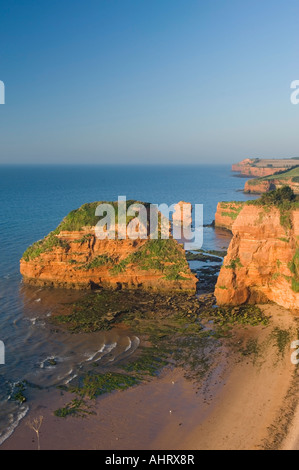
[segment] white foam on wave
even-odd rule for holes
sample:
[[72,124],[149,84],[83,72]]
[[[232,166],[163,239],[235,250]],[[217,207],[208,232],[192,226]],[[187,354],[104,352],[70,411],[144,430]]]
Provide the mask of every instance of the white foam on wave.
[[128,353],[128,355],[129,355],[133,354],[138,347],[140,343],[140,341],[139,337],[135,336],[131,337],[133,338],[129,338],[129,344],[125,349],[123,353],[123,354]]
[[68,384],[74,379],[78,376],[78,374],[74,374],[72,375],[64,381],[64,385],[67,385]]
[[131,348],[133,353],[138,347],[140,343],[140,341],[139,337],[135,336],[133,336],[132,339],[129,338],[130,343],[129,344],[127,348],[126,348],[124,352],[127,352]]
[[[103,355],[97,359],[95,360],[98,361],[104,356],[108,354],[114,349],[115,349],[118,343],[116,342],[108,344],[107,344],[103,346],[101,353],[102,351]],[[111,359],[114,360],[114,359],[115,358]]]
[[115,348],[116,348],[116,347],[118,343],[117,342],[113,342],[115,343],[111,343],[104,346],[106,347],[103,349],[104,354],[108,354],[109,353]]
[[40,367],[42,369],[44,369],[47,361],[54,360],[56,364],[49,364],[45,367],[47,367],[47,369],[53,368],[58,364],[56,363],[60,362],[58,358],[52,355],[53,356],[49,356],[42,361],[41,360]]
[[106,346],[105,343],[104,343],[100,349],[94,353],[90,354],[89,353],[85,353],[85,356],[87,356],[86,362],[89,362],[93,360],[96,355],[103,352]]
[[0,445],[2,445],[4,441],[10,437],[19,423],[26,415],[29,409],[29,407],[27,406],[22,406],[20,409],[18,414],[16,418],[8,428],[4,434],[2,435],[0,435]]
[[44,328],[46,324],[45,321],[44,322],[41,318],[35,317],[31,317],[26,320],[30,322],[32,326],[38,326],[40,328]]
[[134,336],[132,340],[133,346],[131,347],[135,349],[132,351],[134,351],[139,347],[140,343],[140,338],[136,336]]
[[130,338],[128,336],[129,343],[127,347],[125,348],[124,352],[126,352],[131,348],[132,344],[132,342]]
[[130,340],[130,346],[129,346],[125,349],[124,353],[129,351],[130,356],[132,354],[133,354],[138,347],[140,343],[140,341],[139,337],[135,336]]

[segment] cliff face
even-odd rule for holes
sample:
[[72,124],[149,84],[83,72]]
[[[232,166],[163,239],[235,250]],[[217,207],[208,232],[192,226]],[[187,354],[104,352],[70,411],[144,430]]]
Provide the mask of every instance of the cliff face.
[[299,183],[295,178],[295,181],[293,177],[289,178],[281,178],[278,177],[274,178],[269,178],[265,180],[254,179],[252,180],[246,181],[244,188],[244,192],[246,193],[259,194],[267,192],[271,190],[279,189],[285,185],[288,185],[292,189],[295,194],[299,194]]
[[219,202],[217,206],[215,217],[215,226],[218,227],[224,228],[231,231],[232,230],[232,226],[243,207],[245,202],[232,201],[234,202]]
[[247,158],[236,164],[232,164],[232,168],[231,168],[233,172],[241,172],[246,168],[252,165],[254,161],[255,160]]
[[86,221],[86,212],[78,210],[78,214],[73,214],[71,218],[65,219],[56,231],[50,233],[44,240],[37,242],[26,250],[20,262],[20,269],[24,282],[36,285],[80,289],[86,289],[103,287],[131,289],[133,288],[178,291],[182,290],[186,291],[195,292],[197,279],[191,272],[185,256],[185,252],[182,246],[172,239],[161,240],[139,239],[133,240],[129,238],[121,240],[116,239],[100,240],[95,235],[95,226],[84,225],[77,230],[63,230],[63,228],[78,225],[78,220]]
[[244,192],[246,193],[259,194],[267,192],[276,188],[275,187],[269,180],[264,181],[262,180],[254,179],[252,180],[246,181],[244,188]]
[[264,177],[272,175],[281,171],[282,171],[282,168],[278,168],[256,167],[249,167],[243,171],[242,174],[247,176]]
[[246,204],[232,225],[233,238],[231,242],[216,284],[215,294],[218,305],[225,304],[236,305],[246,303],[262,303],[272,301],[289,309],[299,309],[299,246],[298,242],[299,232],[299,208],[283,214],[278,208],[273,207],[269,208]]
[[249,165],[243,165],[245,166],[239,165],[232,165],[232,171],[237,172],[244,176],[248,176],[261,177],[269,176],[279,172],[282,171],[282,168],[271,168],[253,167]]
[[287,170],[298,165],[298,160],[290,159],[251,159],[247,158],[236,164],[232,164],[232,171],[237,172],[244,176],[265,177],[273,175],[279,172]]

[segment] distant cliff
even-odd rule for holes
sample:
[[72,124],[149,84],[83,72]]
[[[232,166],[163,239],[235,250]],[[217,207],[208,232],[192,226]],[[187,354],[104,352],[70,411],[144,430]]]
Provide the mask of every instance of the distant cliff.
[[273,204],[261,204],[259,200],[245,204],[232,225],[233,236],[216,284],[215,294],[218,305],[225,304],[236,305],[246,303],[263,303],[271,301],[290,309],[299,309],[299,201],[277,205]]
[[299,166],[292,169],[275,175],[262,178],[253,179],[246,181],[244,189],[244,193],[252,193],[259,194],[263,193],[280,188],[287,185],[293,190],[295,194],[299,194]]
[[265,177],[273,175],[279,172],[288,170],[298,165],[299,159],[265,159],[253,158],[251,159],[247,158],[236,164],[232,164],[232,171],[240,173],[240,175],[245,176],[261,177]]
[[40,286],[48,286],[79,289],[102,288],[147,289],[174,291],[188,291],[195,292],[197,279],[191,272],[182,246],[174,239],[156,240],[146,239],[100,240],[95,235],[95,225],[99,219],[95,215],[95,207],[100,203],[91,203],[71,212],[62,222],[59,227],[48,235],[42,240],[35,243],[25,251],[20,262],[20,269],[24,282]]

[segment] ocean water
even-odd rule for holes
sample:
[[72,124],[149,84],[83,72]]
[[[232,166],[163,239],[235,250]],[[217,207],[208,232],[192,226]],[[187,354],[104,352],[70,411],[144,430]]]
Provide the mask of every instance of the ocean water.
[[[53,292],[50,296],[42,289],[23,286],[19,272],[19,261],[26,248],[35,241],[42,238],[57,226],[67,213],[87,202],[106,200],[115,201],[120,196],[158,204],[172,204],[181,200],[204,205],[204,224],[212,223],[218,202],[224,200],[245,200],[250,198],[242,193],[244,180],[233,175],[228,166],[33,166],[0,166],[0,338],[5,344],[5,365],[0,365],[0,444],[13,430],[28,409],[27,402],[22,405],[9,399],[16,383],[26,380],[36,386],[45,388],[68,382],[77,374],[80,367],[92,360],[105,365],[134,353],[139,344],[139,338],[133,334],[129,335],[122,331],[115,330],[84,335],[71,335],[62,332],[53,334],[47,320],[56,301],[72,298],[73,292]],[[207,227],[204,231],[204,249],[220,249],[227,246],[229,239],[225,233]]]

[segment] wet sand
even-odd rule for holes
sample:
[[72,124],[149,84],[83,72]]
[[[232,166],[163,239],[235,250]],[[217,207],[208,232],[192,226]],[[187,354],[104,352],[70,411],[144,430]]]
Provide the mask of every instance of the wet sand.
[[[69,402],[75,396],[55,390],[41,394],[39,399],[32,404],[30,412],[22,421],[12,436],[3,443],[0,450],[17,449],[37,449],[37,443],[34,433],[25,423],[29,420],[42,414],[43,420],[40,436],[41,449],[71,449],[138,450],[142,449],[159,450],[236,449],[252,449],[275,448],[292,445],[286,438],[291,437],[294,405],[298,402],[298,392],[296,366],[291,363],[290,356],[291,352],[289,344],[283,355],[278,352],[273,340],[273,329],[277,327],[285,330],[296,327],[294,319],[289,312],[278,306],[268,305],[263,308],[266,313],[272,315],[271,326],[265,327],[235,328],[229,343],[225,342],[215,360],[215,366],[202,384],[194,383],[185,377],[182,369],[166,367],[160,375],[142,384],[123,391],[118,391],[103,396],[92,402],[95,414],[84,418],[76,417],[58,418],[53,415],[53,411]],[[246,341],[257,339],[261,345],[261,352],[257,355],[243,355],[238,351],[239,345],[244,345]],[[298,446],[298,441],[293,437],[293,445]],[[290,341],[297,339],[290,336]]]

